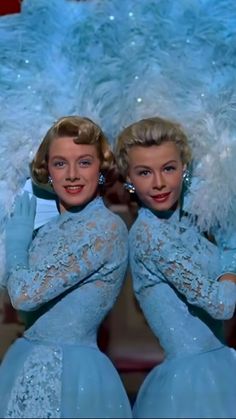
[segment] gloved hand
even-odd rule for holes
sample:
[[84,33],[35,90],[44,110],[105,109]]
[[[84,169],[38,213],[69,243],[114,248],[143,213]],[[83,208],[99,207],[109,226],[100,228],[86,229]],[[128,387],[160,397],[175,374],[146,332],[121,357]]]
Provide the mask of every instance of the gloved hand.
[[234,274],[236,277],[236,236],[235,225],[229,225],[228,229],[223,230],[219,229],[213,233],[220,251],[221,276],[227,276],[227,273]]
[[28,267],[28,249],[30,244],[32,240],[32,236],[34,227],[34,222],[36,210],[36,199],[33,195],[31,199],[28,193],[24,191],[23,195],[17,197],[15,201],[15,206],[13,214],[9,220],[6,226],[6,237],[5,241],[6,253],[6,268],[7,272],[18,267]]

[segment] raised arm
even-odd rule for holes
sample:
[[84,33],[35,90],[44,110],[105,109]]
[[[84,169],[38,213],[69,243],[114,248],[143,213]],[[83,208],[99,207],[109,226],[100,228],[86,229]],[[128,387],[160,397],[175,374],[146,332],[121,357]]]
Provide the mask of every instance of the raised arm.
[[[118,269],[118,265],[125,265],[127,260],[127,250],[126,246],[127,233],[125,227],[120,223],[113,219],[112,221],[100,212],[96,216],[96,221],[87,220],[80,223],[76,218],[74,219],[67,218],[64,222],[58,229],[53,239],[46,226],[40,231],[31,248],[32,255],[37,255],[30,259],[29,264],[25,259],[25,265],[21,264],[13,265],[9,271],[7,286],[13,306],[18,309],[27,311],[36,309],[45,303],[52,300],[67,291],[73,287],[79,287],[86,283],[97,281],[97,285],[103,281],[110,280],[112,271]],[[65,232],[60,237],[60,230]]]

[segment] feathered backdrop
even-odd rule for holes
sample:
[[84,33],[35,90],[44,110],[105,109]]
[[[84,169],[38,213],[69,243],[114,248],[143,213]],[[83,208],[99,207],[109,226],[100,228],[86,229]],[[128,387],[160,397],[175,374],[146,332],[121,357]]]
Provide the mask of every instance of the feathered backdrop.
[[236,188],[235,173],[236,137],[236,1],[231,0],[89,0],[82,2],[70,0],[24,0],[21,14],[0,17],[0,105],[1,109],[0,134],[0,277],[4,277],[4,226],[11,211],[15,195],[20,191],[29,175],[28,165],[47,129],[60,115],[79,114],[89,116],[101,125],[113,144],[118,133],[124,126],[140,118],[157,115],[179,121],[184,127],[192,143],[194,160],[192,185],[185,201],[187,208],[197,219],[200,228],[207,229],[216,223],[225,228],[229,222],[236,227]]

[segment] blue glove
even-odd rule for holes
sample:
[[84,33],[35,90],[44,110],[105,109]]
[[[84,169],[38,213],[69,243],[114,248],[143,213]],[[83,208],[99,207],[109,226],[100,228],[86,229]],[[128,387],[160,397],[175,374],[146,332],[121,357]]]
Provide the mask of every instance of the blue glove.
[[28,249],[32,239],[36,209],[36,199],[33,195],[30,200],[29,194],[25,191],[24,194],[16,197],[14,211],[6,226],[6,237],[5,241],[6,255],[6,268],[7,272],[8,272],[19,267],[28,267]]
[[223,231],[219,229],[214,232],[213,230],[213,233],[220,251],[221,274],[221,275],[229,273],[235,274],[236,276],[236,234],[235,227],[230,225],[229,224],[229,228],[224,230]]
[[221,253],[220,257],[221,265],[221,274],[217,279],[222,276],[227,276],[227,274],[234,274],[235,276],[235,283],[236,281],[236,249],[224,249]]

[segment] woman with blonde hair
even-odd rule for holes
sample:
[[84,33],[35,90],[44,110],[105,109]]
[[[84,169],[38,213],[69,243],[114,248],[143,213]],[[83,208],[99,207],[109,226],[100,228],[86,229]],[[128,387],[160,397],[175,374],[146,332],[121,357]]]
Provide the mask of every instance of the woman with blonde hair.
[[105,137],[99,126],[89,119],[76,116],[59,118],[47,132],[31,164],[32,180],[42,186],[51,188],[57,197],[59,213],[56,217],[40,228],[32,241],[35,210],[35,200],[26,193],[17,197],[14,212],[6,228],[6,255],[7,289],[13,305],[16,309],[34,313],[33,323],[8,351],[0,369],[0,417],[65,418],[125,418],[132,417],[129,402],[118,374],[111,362],[97,347],[97,330],[105,316],[112,307],[121,288],[127,267],[127,230],[122,220],[106,208],[100,195],[100,190],[112,169],[113,157]]
[[126,187],[137,196],[141,208],[129,236],[130,260],[135,294],[151,328],[163,347],[166,356],[164,362],[149,373],[139,391],[134,408],[134,418],[234,418],[236,414],[236,390],[235,386],[236,368],[236,355],[234,350],[225,345],[221,331],[222,320],[230,318],[234,315],[236,296],[236,276],[235,255],[236,242],[226,243],[226,238],[220,228],[215,229],[215,242],[198,228],[196,220],[186,212],[184,199],[190,182],[191,149],[186,135],[180,125],[162,118],[155,117],[141,120],[125,128],[118,137],[116,152],[118,165],[126,183]]

